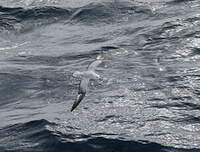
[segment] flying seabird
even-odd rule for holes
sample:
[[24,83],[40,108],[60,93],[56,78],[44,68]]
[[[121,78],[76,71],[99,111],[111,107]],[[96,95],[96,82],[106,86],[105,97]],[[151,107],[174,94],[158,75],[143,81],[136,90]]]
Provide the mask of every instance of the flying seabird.
[[75,100],[71,109],[71,112],[76,108],[83,99],[85,96],[88,88],[88,84],[90,80],[91,79],[95,80],[100,78],[100,77],[96,72],[95,74],[95,69],[98,65],[102,63],[103,57],[102,55],[98,55],[96,59],[96,60],[93,61],[88,67],[86,71],[81,72],[77,71],[73,73],[73,76],[76,77],[81,78],[81,80],[79,86],[78,94],[76,100]]

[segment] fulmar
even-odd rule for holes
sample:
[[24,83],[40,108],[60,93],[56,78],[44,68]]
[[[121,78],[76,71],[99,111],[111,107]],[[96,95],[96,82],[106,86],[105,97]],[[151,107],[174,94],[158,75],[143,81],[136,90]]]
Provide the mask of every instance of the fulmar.
[[83,72],[78,71],[74,72],[73,75],[75,77],[81,78],[80,85],[79,83],[79,88],[77,97],[72,106],[71,111],[71,112],[78,106],[85,96],[88,88],[88,84],[90,80],[91,79],[95,80],[100,78],[100,76],[96,73],[95,72],[96,67],[100,64],[102,63],[103,57],[102,55],[98,55],[94,61],[90,64],[89,65],[86,71],[81,71]]

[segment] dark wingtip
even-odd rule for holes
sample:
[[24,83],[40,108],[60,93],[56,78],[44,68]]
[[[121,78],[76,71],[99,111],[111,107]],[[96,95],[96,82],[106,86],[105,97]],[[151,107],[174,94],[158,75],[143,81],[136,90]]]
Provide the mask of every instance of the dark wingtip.
[[75,102],[72,107],[71,110],[71,112],[77,107],[79,103],[78,104]]
[[82,93],[78,94],[77,98],[73,105],[71,109],[71,112],[78,106],[84,97],[85,95],[85,93]]
[[72,112],[75,108],[72,107],[70,111]]

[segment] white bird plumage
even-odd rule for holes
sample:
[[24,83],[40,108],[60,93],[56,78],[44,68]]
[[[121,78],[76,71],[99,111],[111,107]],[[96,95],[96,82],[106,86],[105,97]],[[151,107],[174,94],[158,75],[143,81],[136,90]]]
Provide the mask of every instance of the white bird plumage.
[[95,74],[95,70],[98,65],[102,63],[103,57],[102,55],[98,55],[95,61],[94,61],[90,64],[89,65],[87,69],[87,71],[85,71],[81,72],[77,71],[73,73],[73,76],[77,78],[81,78],[81,80],[79,86],[78,94],[76,100],[75,100],[71,109],[72,112],[79,104],[83,99],[85,96],[88,88],[88,84],[90,80],[91,79],[96,80],[94,79],[99,79],[100,77],[96,72]]

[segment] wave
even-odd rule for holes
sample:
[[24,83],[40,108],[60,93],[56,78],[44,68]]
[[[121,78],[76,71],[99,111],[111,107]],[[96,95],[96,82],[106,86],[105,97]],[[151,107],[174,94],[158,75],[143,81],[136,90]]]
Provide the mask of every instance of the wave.
[[169,3],[174,4],[176,4],[185,3],[193,1],[196,1],[194,0],[174,0]]
[[142,17],[148,17],[152,15],[151,9],[146,6],[140,6],[136,4],[131,3],[117,2],[116,3],[112,2],[106,2],[102,3],[91,3],[82,7],[78,8],[61,8],[50,6],[40,7],[42,8],[35,7],[26,9],[21,7],[16,8],[12,8],[4,7],[0,6],[0,32],[10,31],[14,31],[20,33],[20,32],[24,33],[41,26],[51,24],[62,20],[66,23],[75,24],[79,23],[89,25],[93,25],[97,23],[100,24],[111,24],[114,22],[121,22],[129,20],[140,20],[145,19]]
[[[55,6],[33,7],[29,8],[25,8],[19,7],[15,8],[11,8],[0,6],[0,32],[4,32],[4,33],[8,32],[13,31],[17,33],[21,33],[28,32],[38,27],[54,23],[61,21],[67,24],[75,24],[94,25],[105,24],[122,23],[142,21],[149,19],[155,20],[158,19],[168,18],[170,12],[155,11],[148,3],[126,2],[95,2],[89,4],[82,7],[74,8],[69,7],[63,8]],[[174,0],[173,3],[178,3],[180,0]],[[105,41],[100,39],[99,39],[99,41]],[[188,1],[186,0],[183,2]]]
[[10,31],[14,31],[18,33],[22,32],[23,33],[31,30],[37,27],[41,27],[39,26],[50,24],[62,19],[68,18],[70,14],[70,10],[66,9],[59,8],[50,6],[46,7],[38,8],[33,8],[27,9],[19,7],[20,8],[12,8],[4,7],[0,6],[0,32]]
[[110,152],[115,151],[126,152],[133,151],[144,152],[148,151],[161,152],[196,152],[200,149],[179,149],[171,147],[164,146],[160,144],[147,141],[130,141],[119,139],[115,139],[105,138],[100,136],[98,137],[99,134],[91,135],[77,134],[65,133],[65,134],[55,130],[55,129],[53,131],[47,128],[56,128],[56,125],[60,127],[58,124],[50,122],[44,119],[36,120],[25,123],[17,124],[0,129],[0,140],[1,138],[0,147],[0,151],[19,151],[23,152],[28,151],[38,151],[57,152],[55,151],[64,152],[68,151],[75,152],[75,151],[100,152],[105,151]]
[[[135,3],[127,2],[106,2],[98,3],[94,2],[96,3],[91,3],[82,7],[74,9],[72,14],[67,22],[68,23],[80,23],[88,25],[101,24],[109,24],[122,22],[126,22],[130,20],[141,20],[147,17],[151,17],[153,13],[151,9],[147,6],[143,5],[139,5]],[[139,18],[137,17],[140,16]]]

